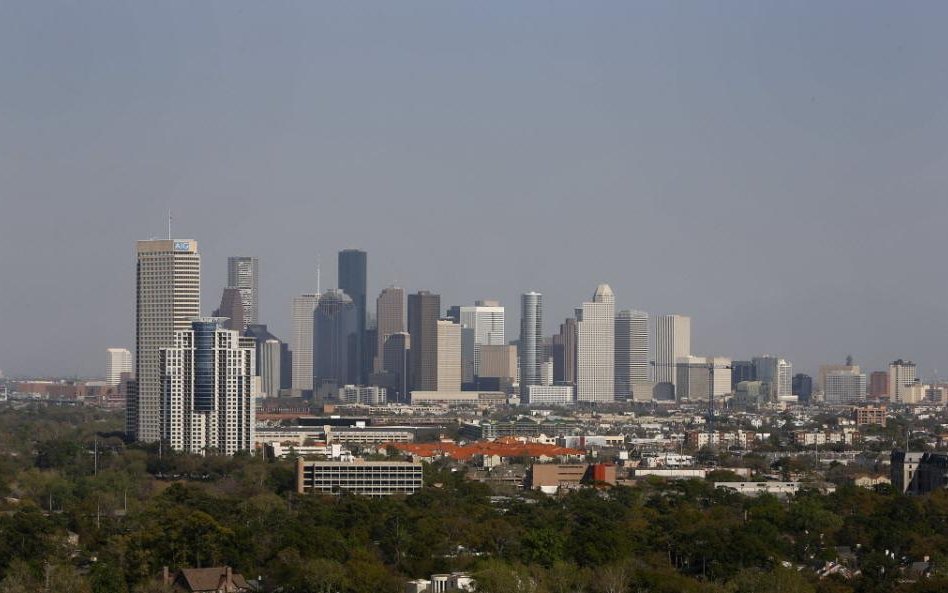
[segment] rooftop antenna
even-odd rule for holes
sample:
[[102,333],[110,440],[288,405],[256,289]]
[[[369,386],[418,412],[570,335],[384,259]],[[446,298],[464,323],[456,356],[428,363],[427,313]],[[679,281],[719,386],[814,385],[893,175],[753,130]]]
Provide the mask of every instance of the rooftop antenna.
[[168,217],[168,240],[172,240],[172,213],[170,209],[169,208]]

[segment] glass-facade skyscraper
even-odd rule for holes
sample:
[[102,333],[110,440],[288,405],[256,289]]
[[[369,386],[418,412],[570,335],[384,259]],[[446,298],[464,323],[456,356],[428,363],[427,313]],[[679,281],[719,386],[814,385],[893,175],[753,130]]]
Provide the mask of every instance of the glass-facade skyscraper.
[[338,252],[338,287],[350,297],[354,306],[357,326],[355,334],[354,355],[357,362],[357,375],[354,382],[364,384],[368,369],[365,364],[366,358],[370,362],[373,357],[366,357],[366,328],[367,310],[366,306],[367,290],[367,252],[355,249],[347,249]]

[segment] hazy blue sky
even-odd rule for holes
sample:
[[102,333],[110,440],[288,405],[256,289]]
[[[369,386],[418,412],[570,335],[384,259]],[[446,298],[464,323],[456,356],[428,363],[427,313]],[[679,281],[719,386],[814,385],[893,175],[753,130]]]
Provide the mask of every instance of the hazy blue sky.
[[288,336],[290,298],[313,287],[315,254],[322,254],[324,288],[335,284],[335,251],[352,246],[369,251],[371,294],[390,283],[441,292],[443,305],[497,297],[508,306],[508,338],[517,337],[521,291],[544,292],[546,326],[550,331],[603,281],[612,284],[619,306],[692,315],[694,353],[743,357],[765,352],[786,356],[805,372],[850,354],[872,370],[899,356],[915,359],[926,379],[936,368],[948,375],[948,305],[944,255],[948,244],[948,35],[948,4],[941,2],[325,2],[24,2],[0,2],[0,369],[13,373],[101,374],[107,346],[134,347],[134,241],[166,234],[166,212],[175,211],[175,236],[198,239],[203,259],[203,310],[217,306],[229,255],[253,254],[261,257],[261,316],[279,336]]

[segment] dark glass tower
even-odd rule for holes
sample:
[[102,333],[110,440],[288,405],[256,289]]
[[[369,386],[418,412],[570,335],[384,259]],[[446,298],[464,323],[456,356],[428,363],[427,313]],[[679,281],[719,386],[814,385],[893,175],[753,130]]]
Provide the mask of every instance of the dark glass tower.
[[353,339],[354,355],[354,361],[358,361],[356,383],[365,384],[368,370],[362,362],[370,357],[365,357],[366,343],[366,327],[367,311],[366,306],[367,284],[367,252],[354,249],[347,249],[339,252],[338,257],[338,287],[351,298],[355,309],[357,328]]
[[355,383],[353,359],[353,345],[357,323],[356,312],[352,299],[340,290],[329,290],[322,294],[314,314],[314,338],[313,351],[315,384],[330,382],[340,386]]
[[438,347],[437,343],[438,321],[440,317],[440,296],[426,291],[421,291],[415,294],[408,295],[408,326],[411,352],[409,358],[410,372],[409,391],[437,391]]

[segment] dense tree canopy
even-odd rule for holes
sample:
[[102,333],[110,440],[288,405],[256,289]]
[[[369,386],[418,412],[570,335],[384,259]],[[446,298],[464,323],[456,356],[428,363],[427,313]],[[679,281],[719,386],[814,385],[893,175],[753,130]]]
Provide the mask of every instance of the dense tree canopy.
[[[115,433],[121,421],[117,416],[85,409],[1,408],[0,413],[0,492],[5,498],[0,516],[0,593],[41,590],[47,581],[56,583],[55,591],[128,593],[157,590],[153,581],[163,568],[229,564],[249,578],[262,577],[265,588],[289,593],[400,592],[406,579],[459,570],[475,575],[481,591],[555,593],[648,591],[653,592],[809,592],[943,591],[948,571],[948,493],[912,497],[845,486],[830,496],[807,492],[784,501],[770,496],[748,498],[714,488],[711,481],[647,481],[636,487],[588,488],[558,498],[529,493],[519,497],[492,497],[488,487],[442,465],[426,467],[426,487],[414,496],[372,499],[348,495],[330,497],[295,494],[292,463],[244,456],[201,458],[123,444]],[[817,578],[817,570],[842,558],[837,546],[852,549],[851,575]],[[910,582],[903,566],[929,556],[936,574]]]

